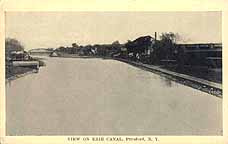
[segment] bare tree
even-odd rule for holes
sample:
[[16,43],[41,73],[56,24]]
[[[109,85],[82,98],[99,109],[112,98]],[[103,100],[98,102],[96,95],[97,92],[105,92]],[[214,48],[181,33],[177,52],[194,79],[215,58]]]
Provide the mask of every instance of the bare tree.
[[166,33],[162,33],[162,35],[160,37],[161,41],[171,42],[169,43],[173,44],[175,43],[180,39],[180,35],[177,33],[170,32]]
[[172,59],[174,56],[175,51],[173,50],[175,50],[175,46],[176,42],[180,39],[180,37],[178,33],[169,32],[167,33],[162,33],[162,35],[160,37],[160,42],[162,51],[165,57],[165,59]]

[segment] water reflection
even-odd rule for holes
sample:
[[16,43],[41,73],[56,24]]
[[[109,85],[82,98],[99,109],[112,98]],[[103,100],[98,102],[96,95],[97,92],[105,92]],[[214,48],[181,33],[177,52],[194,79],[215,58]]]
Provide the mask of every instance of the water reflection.
[[162,82],[163,82],[165,86],[170,87],[174,86],[173,85],[173,84],[172,80],[169,79],[164,77],[160,77]]
[[167,75],[162,74],[160,75],[156,75],[147,70],[148,69],[142,68],[137,68],[137,73],[136,77],[140,79],[142,79],[142,81],[152,81],[156,79],[156,80],[160,80],[162,82],[160,83],[164,85],[162,86],[171,87],[172,87],[174,83],[172,82],[174,81],[170,79],[172,78],[168,78]]

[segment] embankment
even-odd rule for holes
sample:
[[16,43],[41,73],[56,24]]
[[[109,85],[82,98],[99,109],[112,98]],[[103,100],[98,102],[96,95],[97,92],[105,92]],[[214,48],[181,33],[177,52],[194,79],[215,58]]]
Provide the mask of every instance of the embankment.
[[222,98],[222,84],[209,81],[204,79],[193,77],[188,75],[182,74],[176,72],[170,71],[166,69],[163,69],[158,66],[149,65],[141,63],[119,58],[113,58],[116,60],[130,64],[143,69],[146,70],[151,71],[158,74],[163,76],[167,78],[182,84],[189,86],[193,88],[210,94],[218,97]]

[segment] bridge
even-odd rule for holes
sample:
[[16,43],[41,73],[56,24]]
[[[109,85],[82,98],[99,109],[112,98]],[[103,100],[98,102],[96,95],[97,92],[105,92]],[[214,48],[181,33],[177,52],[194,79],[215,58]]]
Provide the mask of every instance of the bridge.
[[37,49],[33,49],[28,51],[29,54],[32,55],[39,55],[44,56],[48,56],[54,51],[52,49],[38,48]]

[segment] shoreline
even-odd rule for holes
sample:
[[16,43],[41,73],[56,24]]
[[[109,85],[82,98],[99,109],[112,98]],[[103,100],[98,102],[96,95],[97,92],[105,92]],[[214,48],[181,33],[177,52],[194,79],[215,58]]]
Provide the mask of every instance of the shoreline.
[[222,98],[222,84],[220,84],[212,82],[202,79],[179,73],[170,71],[166,69],[158,68],[160,67],[155,67],[141,63],[131,61],[124,59],[118,58],[114,58],[114,60],[117,60],[122,62],[127,63],[134,66],[142,69],[148,71],[152,72],[159,75],[167,78],[180,84],[185,85],[209,94],[217,97]]
[[39,63],[39,67],[38,69],[27,66],[25,67],[18,66],[20,67],[15,66],[17,67],[12,67],[8,69],[12,69],[10,70],[14,72],[11,72],[9,77],[6,76],[5,78],[5,82],[7,83],[13,80],[15,80],[19,78],[23,77],[30,74],[37,73],[39,72],[40,67],[46,66],[44,65],[46,64],[42,61],[41,60],[37,60]]
[[69,55],[65,55],[53,56],[48,56],[51,58],[83,58],[88,59],[86,58],[91,59],[96,58],[109,59],[114,59],[112,57],[102,56],[83,56],[75,55],[67,54]]
[[11,76],[5,79],[5,82],[8,83],[11,81],[15,80],[22,77],[26,76],[30,74],[37,73],[37,70],[35,69],[31,69],[31,70],[24,73],[18,74],[13,75],[15,76]]

